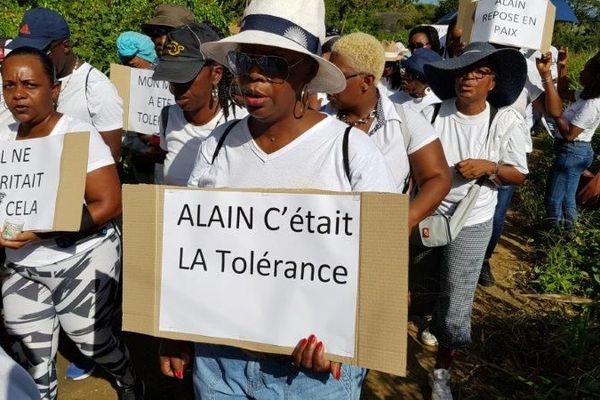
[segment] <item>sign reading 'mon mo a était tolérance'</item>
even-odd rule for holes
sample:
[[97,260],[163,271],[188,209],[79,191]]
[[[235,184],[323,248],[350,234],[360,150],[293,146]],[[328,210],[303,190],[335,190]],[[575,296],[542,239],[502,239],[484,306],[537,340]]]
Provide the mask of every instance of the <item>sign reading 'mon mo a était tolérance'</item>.
[[314,334],[322,340],[331,359],[401,375],[405,374],[407,299],[407,202],[405,196],[395,194],[208,190],[160,187],[126,186],[124,198],[125,265],[124,270],[124,329],[157,336],[236,346],[256,351],[289,354],[301,338]]
[[174,98],[169,89],[169,82],[163,81],[156,81],[152,79],[153,70],[134,68],[116,64],[111,64],[110,73],[110,79],[115,85],[124,103],[124,129],[130,131],[146,134],[155,134],[159,132],[159,124],[161,111],[163,107],[174,104]]
[[83,202],[88,154],[89,133],[69,133],[65,135],[54,135],[41,138],[3,142],[0,151],[0,227],[8,220],[22,219],[23,230],[44,231],[79,231],[81,219],[81,210]]

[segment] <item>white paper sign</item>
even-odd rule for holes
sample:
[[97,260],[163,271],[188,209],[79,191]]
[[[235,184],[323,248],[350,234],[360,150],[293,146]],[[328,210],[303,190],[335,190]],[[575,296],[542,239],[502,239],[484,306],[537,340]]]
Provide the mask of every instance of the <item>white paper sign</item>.
[[479,0],[475,16],[473,32],[471,41],[481,41],[509,45],[524,48],[539,49],[542,45],[548,2],[547,0]]
[[212,337],[243,340],[280,346],[294,347],[301,338],[314,334],[326,344],[326,351],[341,356],[354,357],[359,256],[360,196],[223,192],[209,192],[186,190],[166,190],[164,204],[163,255],[159,327],[161,331],[185,333]]
[[160,115],[162,108],[175,103],[174,98],[169,89],[169,82],[163,81],[154,81],[152,78],[153,70],[131,68],[130,95],[128,122],[128,130],[140,133],[149,134],[154,134],[159,132],[159,125]]
[[24,219],[24,230],[51,230],[54,223],[54,215],[60,177],[60,169],[64,135],[56,135],[36,139],[2,142],[0,149],[0,224],[4,224],[5,219]]

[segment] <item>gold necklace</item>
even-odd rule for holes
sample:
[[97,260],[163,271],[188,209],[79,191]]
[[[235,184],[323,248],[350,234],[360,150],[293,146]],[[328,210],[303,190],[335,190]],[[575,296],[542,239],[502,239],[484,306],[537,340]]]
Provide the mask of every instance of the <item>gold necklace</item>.
[[355,126],[364,125],[371,122],[371,121],[377,117],[377,104],[374,109],[366,116],[362,118],[360,118],[352,122],[349,121],[348,114],[342,114],[338,112],[337,117],[340,120],[346,123],[351,126]]

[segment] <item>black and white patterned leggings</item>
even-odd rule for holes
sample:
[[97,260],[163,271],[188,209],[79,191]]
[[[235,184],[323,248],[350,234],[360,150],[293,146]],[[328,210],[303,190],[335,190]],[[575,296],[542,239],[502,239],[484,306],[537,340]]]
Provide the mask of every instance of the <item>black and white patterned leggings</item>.
[[57,395],[57,381],[55,363],[60,326],[82,353],[91,358],[114,376],[120,386],[134,385],[135,377],[127,349],[113,333],[113,320],[117,304],[118,283],[121,266],[121,244],[118,235],[114,233],[92,249],[57,263],[41,267],[28,267],[12,264],[7,265],[9,274],[2,284],[6,328],[14,341],[13,352],[17,359],[33,377],[40,391],[42,400],[54,400]]

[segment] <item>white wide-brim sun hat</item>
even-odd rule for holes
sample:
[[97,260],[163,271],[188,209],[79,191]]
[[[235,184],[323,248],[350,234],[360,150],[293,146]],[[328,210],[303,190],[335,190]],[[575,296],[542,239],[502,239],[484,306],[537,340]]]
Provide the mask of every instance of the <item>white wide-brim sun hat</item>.
[[342,72],[333,64],[321,57],[321,46],[325,39],[325,8],[323,0],[252,0],[244,12],[240,33],[234,35],[215,42],[206,43],[202,45],[201,50],[208,57],[228,67],[227,54],[231,51],[237,50],[240,44],[261,45],[289,50],[310,56],[318,63],[318,73],[308,85],[308,89],[315,92],[338,93],[344,90],[346,86],[346,80]]

